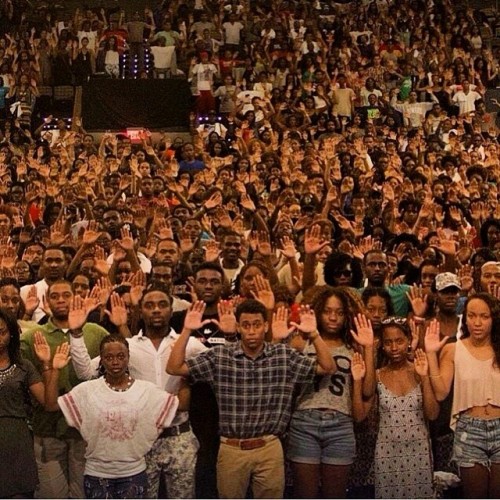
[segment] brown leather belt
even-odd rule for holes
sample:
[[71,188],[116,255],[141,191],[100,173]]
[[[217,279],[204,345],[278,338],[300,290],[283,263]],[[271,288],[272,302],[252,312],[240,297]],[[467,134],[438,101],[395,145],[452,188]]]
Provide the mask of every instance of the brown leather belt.
[[221,442],[226,445],[239,448],[242,450],[251,450],[261,448],[278,437],[270,435],[259,438],[251,438],[245,439],[229,438],[221,437]]

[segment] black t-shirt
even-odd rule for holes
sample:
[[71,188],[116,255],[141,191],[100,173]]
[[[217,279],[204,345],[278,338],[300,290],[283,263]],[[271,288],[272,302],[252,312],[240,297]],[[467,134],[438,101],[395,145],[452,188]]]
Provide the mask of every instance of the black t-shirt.
[[[191,336],[199,340],[208,348],[214,347],[216,345],[225,344],[226,338],[215,323],[209,323],[202,328],[191,333]],[[185,311],[174,312],[171,319],[170,325],[176,332],[180,334],[182,330],[186,313]],[[218,314],[205,314],[202,319],[218,319]]]

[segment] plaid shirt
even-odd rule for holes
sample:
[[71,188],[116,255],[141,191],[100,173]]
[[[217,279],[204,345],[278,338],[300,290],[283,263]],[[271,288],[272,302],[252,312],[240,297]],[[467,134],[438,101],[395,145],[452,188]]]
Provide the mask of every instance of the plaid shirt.
[[283,435],[290,419],[292,397],[295,385],[310,381],[315,375],[316,361],[308,358],[286,345],[265,343],[264,349],[255,360],[245,355],[241,347],[241,342],[217,346],[187,361],[192,382],[207,382],[211,384],[215,392],[219,408],[219,426],[221,435],[231,438],[251,438],[266,435]]

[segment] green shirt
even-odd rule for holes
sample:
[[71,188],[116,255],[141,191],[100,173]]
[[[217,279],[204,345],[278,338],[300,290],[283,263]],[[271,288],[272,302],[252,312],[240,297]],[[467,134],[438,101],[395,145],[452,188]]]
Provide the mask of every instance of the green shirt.
[[[385,287],[385,288],[391,297],[394,310],[396,316],[407,317],[410,311],[410,305],[406,293],[410,291],[410,286],[405,284],[401,284],[397,285],[390,285]],[[358,290],[360,294],[364,291],[364,287]]]
[[[56,347],[65,342],[69,342],[69,335],[68,330],[64,331],[57,327],[49,320],[47,324],[37,326],[28,330],[21,335],[21,350],[22,356],[32,362],[37,369],[41,372],[41,364],[37,357],[33,347],[34,343],[34,333],[39,330],[46,339],[50,347],[52,356],[54,355]],[[36,405],[33,416],[33,430],[35,435],[42,437],[48,437],[65,438],[78,436],[77,431],[68,427],[61,411],[53,412],[46,412],[41,405]],[[83,337],[91,359],[97,357],[99,353],[99,347],[103,338],[107,336],[108,332],[97,324],[88,323],[83,326]],[[71,362],[64,369],[60,370],[59,379],[59,395],[65,394],[81,382],[77,377]]]

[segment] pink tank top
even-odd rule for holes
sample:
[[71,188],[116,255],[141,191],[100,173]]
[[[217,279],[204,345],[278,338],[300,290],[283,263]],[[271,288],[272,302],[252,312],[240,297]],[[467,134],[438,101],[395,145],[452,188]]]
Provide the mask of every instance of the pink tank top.
[[489,404],[500,407],[500,369],[493,367],[494,357],[487,360],[480,360],[474,357],[468,350],[460,339],[456,343],[454,363],[455,361],[454,378],[454,393],[450,427],[454,430],[459,414],[475,406],[485,406]]

